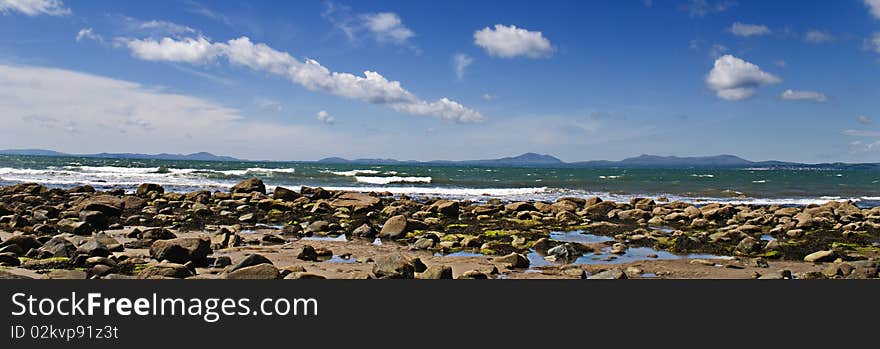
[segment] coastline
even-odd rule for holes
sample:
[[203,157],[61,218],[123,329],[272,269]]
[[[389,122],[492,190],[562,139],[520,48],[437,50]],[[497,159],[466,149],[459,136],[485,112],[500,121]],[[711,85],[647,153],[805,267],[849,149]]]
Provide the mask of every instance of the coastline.
[[876,278],[880,244],[880,208],[860,208],[847,201],[803,206],[709,204],[698,206],[682,202],[662,202],[638,197],[625,204],[593,198],[566,197],[551,202],[533,201],[418,199],[387,193],[363,193],[307,187],[295,191],[278,187],[268,196],[264,182],[251,178],[232,187],[231,191],[173,193],[156,184],[141,184],[133,194],[118,190],[100,192],[86,186],[54,190],[34,183],[0,188],[0,264],[0,277],[81,278],[512,278]]

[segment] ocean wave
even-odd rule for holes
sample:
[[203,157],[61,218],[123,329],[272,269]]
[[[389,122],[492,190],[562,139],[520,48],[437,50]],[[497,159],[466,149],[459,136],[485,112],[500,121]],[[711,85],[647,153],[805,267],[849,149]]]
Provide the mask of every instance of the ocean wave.
[[622,177],[622,175],[600,175],[599,178],[602,179],[617,179]]
[[431,183],[432,179],[431,177],[401,177],[397,176],[381,177],[355,176],[357,182],[372,184],[377,184],[381,185],[393,183]]
[[754,180],[750,182],[758,184],[764,183],[767,183],[767,180],[763,180],[763,179],[761,180]]
[[520,188],[455,188],[433,187],[401,187],[397,186],[365,187],[347,186],[349,187],[323,187],[328,190],[334,190],[364,192],[388,192],[394,194],[421,195],[434,195],[455,198],[494,197],[525,196],[543,193],[549,193],[551,189],[544,187]]
[[689,176],[693,177],[702,178],[713,178],[715,177],[714,174],[692,174]]
[[355,169],[357,170],[343,171],[338,171],[324,170],[319,172],[328,173],[340,176],[354,177],[360,174],[378,174],[381,172],[376,170],[362,169]]

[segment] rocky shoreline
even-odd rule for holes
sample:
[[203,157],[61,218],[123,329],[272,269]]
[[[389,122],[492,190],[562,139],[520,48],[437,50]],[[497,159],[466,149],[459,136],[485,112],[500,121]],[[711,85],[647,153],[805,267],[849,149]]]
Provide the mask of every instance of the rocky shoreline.
[[[254,178],[239,183],[228,192],[167,193],[160,185],[142,184],[133,194],[120,190],[100,192],[88,186],[54,190],[31,182],[0,188],[0,278],[108,278],[210,278],[235,279],[378,278],[461,279],[540,278],[803,278],[877,278],[880,253],[880,207],[862,209],[847,201],[797,207],[710,204],[701,206],[641,197],[622,204],[594,198],[561,198],[553,202],[476,202],[373,193],[339,192],[307,187],[295,191],[279,187],[269,194],[261,180]],[[617,260],[634,250],[645,248],[682,255],[681,259],[661,260],[654,256],[618,264]],[[603,241],[590,243],[552,239],[551,232],[578,232],[604,237]],[[686,258],[693,253],[710,254],[710,258]],[[587,255],[595,262],[581,263]]]

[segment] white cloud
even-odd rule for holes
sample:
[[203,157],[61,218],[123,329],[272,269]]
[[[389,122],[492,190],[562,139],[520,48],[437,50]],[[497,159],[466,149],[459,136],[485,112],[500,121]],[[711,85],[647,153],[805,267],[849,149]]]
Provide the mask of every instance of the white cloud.
[[325,124],[331,125],[335,123],[335,118],[326,111],[324,110],[320,110],[316,115],[316,119]]
[[857,117],[857,121],[861,124],[865,124],[865,125],[873,123],[873,121],[870,117],[863,115],[861,115]]
[[549,40],[543,36],[542,32],[528,30],[516,27],[515,25],[506,26],[501,24],[496,24],[493,29],[487,27],[477,31],[474,34],[474,41],[476,45],[483,48],[491,55],[503,58],[510,58],[519,56],[523,56],[531,58],[538,58],[552,56],[554,49]]
[[368,13],[360,14],[353,14],[351,8],[335,4],[331,0],[324,3],[326,8],[322,15],[326,19],[332,23],[335,27],[344,33],[349,40],[354,41],[359,41],[361,37],[369,37],[380,43],[390,43],[398,45],[410,45],[410,39],[417,35],[403,23],[403,21],[398,14],[391,12]]
[[802,91],[787,89],[780,96],[781,99],[786,100],[805,100],[818,102],[823,103],[827,101],[827,96],[821,93],[813,91]]
[[869,8],[871,15],[876,19],[880,19],[880,0],[864,0],[865,5]]
[[688,12],[691,17],[703,17],[711,13],[719,13],[737,5],[737,2],[733,0],[722,0],[711,3],[706,0],[688,0],[688,2],[681,6],[681,9]]
[[736,57],[728,54],[716,59],[713,69],[709,73],[706,79],[707,86],[711,89],[715,91],[718,97],[730,101],[738,101],[752,96],[757,88],[765,85],[781,83],[781,79],[773,75],[763,71],[756,65]]
[[166,21],[156,20],[152,20],[150,21],[142,22],[137,25],[142,29],[143,29],[166,34],[166,35],[175,34],[190,34],[197,33],[197,31],[190,27]]
[[745,37],[766,35],[771,33],[770,29],[763,25],[750,24],[746,24],[738,22],[734,22],[729,30],[733,35]]
[[482,97],[484,101],[490,102],[497,98],[497,96],[487,93],[485,95],[484,93]]
[[162,61],[183,62],[195,64],[205,63],[216,58],[220,53],[216,46],[203,37],[193,38],[186,38],[179,40],[166,37],[158,41],[151,39],[122,39],[135,57],[145,60],[156,61]]
[[805,41],[811,43],[821,43],[830,42],[835,39],[833,35],[827,32],[816,30],[811,30],[806,32],[804,38]]
[[0,121],[4,126],[0,131],[0,148],[44,148],[76,153],[107,152],[187,152],[208,151],[237,156],[260,158],[292,155],[272,151],[284,142],[294,139],[303,140],[303,147],[312,147],[308,151],[321,150],[316,144],[330,144],[333,138],[317,129],[248,119],[236,109],[206,99],[150,88],[137,83],[68,70],[27,66],[0,65],[0,96],[4,96],[4,102],[0,104]]
[[310,90],[316,90],[347,98],[386,106],[393,110],[414,115],[431,116],[458,122],[477,122],[486,119],[483,115],[454,101],[444,98],[431,102],[423,100],[401,86],[400,82],[389,80],[377,72],[366,70],[363,77],[348,73],[332,72],[314,59],[299,60],[284,52],[278,51],[262,43],[254,43],[246,36],[224,42],[210,42],[203,37],[178,40],[166,37],[160,40],[148,39],[122,39],[135,57],[146,60],[203,64],[224,56],[231,64],[248,67],[253,70],[279,75]]
[[880,54],[880,32],[877,32],[873,33],[872,37],[866,40],[865,43],[865,48],[874,50],[876,53]]
[[458,53],[453,56],[453,60],[456,76],[460,80],[464,77],[465,69],[473,63],[473,58],[467,55],[462,53]]
[[880,137],[880,131],[863,130],[849,129],[843,131],[843,134],[848,136],[859,137]]
[[65,8],[63,2],[59,0],[0,0],[0,12],[4,13],[15,12],[19,12],[28,16],[48,15],[53,16],[62,16],[71,14],[71,9]]
[[93,41],[103,42],[103,38],[101,35],[94,33],[92,28],[82,28],[77,34],[76,38],[76,42],[80,42],[84,39],[95,40]]
[[367,14],[361,15],[364,25],[368,31],[374,35],[375,39],[380,42],[391,42],[397,44],[402,44],[415,35],[413,31],[406,27],[398,15],[390,12],[380,12],[382,13]]

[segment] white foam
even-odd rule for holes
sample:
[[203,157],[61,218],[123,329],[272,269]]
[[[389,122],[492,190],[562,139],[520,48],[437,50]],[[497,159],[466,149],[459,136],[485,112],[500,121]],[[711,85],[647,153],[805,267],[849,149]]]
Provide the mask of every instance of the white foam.
[[712,174],[691,174],[691,177],[704,178],[713,178],[716,177]]
[[431,183],[432,179],[431,177],[401,177],[397,176],[381,177],[376,177],[354,176],[357,182],[372,184],[377,184],[381,185],[393,183]]
[[453,188],[431,187],[388,187],[384,186],[378,187],[353,187],[324,187],[324,189],[338,191],[373,192],[388,192],[394,194],[427,195],[434,195],[464,198],[468,197],[485,196],[497,197],[512,196],[520,196],[545,193],[551,190],[546,187],[522,188]]
[[325,170],[320,172],[329,173],[340,176],[352,177],[356,176],[360,174],[379,174],[380,172],[376,170],[362,169],[355,169],[357,170],[343,171],[335,171]]
[[623,177],[620,175],[610,175],[606,176],[604,175],[600,175],[599,178],[602,179],[617,179]]
[[761,180],[753,180],[752,183],[756,183],[758,184],[763,183],[767,183],[767,180],[763,180],[763,179]]

